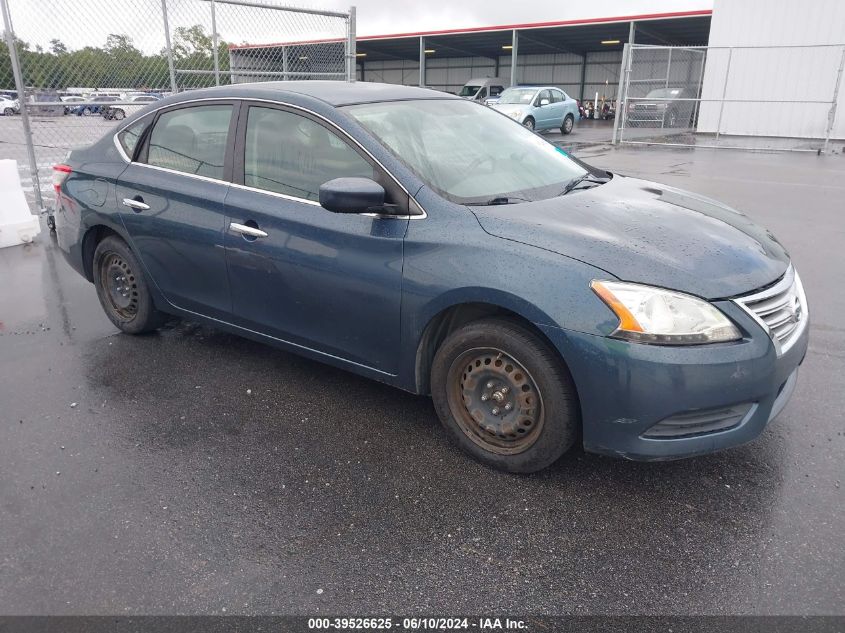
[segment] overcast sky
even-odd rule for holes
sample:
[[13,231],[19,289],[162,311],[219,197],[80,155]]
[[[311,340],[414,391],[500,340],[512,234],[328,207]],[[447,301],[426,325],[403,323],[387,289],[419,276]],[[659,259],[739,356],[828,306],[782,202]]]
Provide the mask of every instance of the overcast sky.
[[[527,2],[512,0],[356,0],[358,36],[469,27],[708,9],[712,8],[713,0],[623,0]],[[110,33],[129,34],[137,46],[148,52],[160,50],[163,45],[159,0],[120,0],[116,3],[97,0],[55,0],[49,3],[50,11],[44,11],[44,3],[33,0],[9,0],[16,34],[23,40],[46,47],[51,39],[58,38],[73,50],[88,45],[101,46]],[[225,40],[236,43],[264,43],[338,36],[338,24],[306,17],[283,19],[281,14],[218,4],[218,31]],[[200,0],[168,0],[171,31],[180,26],[203,24],[210,34],[210,14],[207,3]],[[351,0],[314,0],[304,3],[293,0],[275,0],[280,4],[305,6],[344,11],[348,9]]]

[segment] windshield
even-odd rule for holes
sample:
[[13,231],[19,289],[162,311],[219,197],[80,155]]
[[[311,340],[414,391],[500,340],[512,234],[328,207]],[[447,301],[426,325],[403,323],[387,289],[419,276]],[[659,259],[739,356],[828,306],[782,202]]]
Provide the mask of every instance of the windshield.
[[536,94],[536,89],[507,89],[502,94],[499,100],[499,104],[530,104]]
[[672,89],[665,88],[661,89],[656,89],[649,92],[646,96],[646,98],[676,98],[681,96],[682,89],[678,88]]
[[348,106],[344,109],[376,137],[398,158],[433,189],[448,199],[461,204],[480,203],[501,197],[532,201],[553,197],[560,194],[564,186],[575,177],[587,174],[586,170],[562,151],[516,122],[485,106],[457,99],[385,102]]
[[465,97],[470,97],[475,95],[482,86],[476,85],[465,85],[458,94],[458,96]]

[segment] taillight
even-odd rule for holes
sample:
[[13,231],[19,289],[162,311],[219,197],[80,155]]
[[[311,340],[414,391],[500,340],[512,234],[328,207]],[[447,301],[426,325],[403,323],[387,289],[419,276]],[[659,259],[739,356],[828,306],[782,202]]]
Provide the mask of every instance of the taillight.
[[65,164],[58,164],[53,166],[53,187],[57,195],[60,193],[61,186],[65,180],[72,172],[72,168]]

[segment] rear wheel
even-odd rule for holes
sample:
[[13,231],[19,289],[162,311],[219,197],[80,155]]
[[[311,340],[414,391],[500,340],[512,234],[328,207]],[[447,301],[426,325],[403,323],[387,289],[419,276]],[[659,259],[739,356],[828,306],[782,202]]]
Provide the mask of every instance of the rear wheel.
[[431,372],[432,397],[440,420],[456,443],[479,460],[498,469],[519,473],[533,472],[554,463],[574,443],[580,423],[577,395],[568,371],[554,351],[536,335],[517,323],[503,319],[483,319],[469,324],[449,335],[436,353]]
[[571,133],[574,125],[574,118],[571,114],[567,114],[565,118],[561,127],[561,133],[566,135]]
[[164,322],[166,316],[156,309],[139,261],[125,242],[116,236],[108,236],[100,242],[95,251],[93,261],[93,272],[94,282],[99,300],[106,314],[116,327],[128,334],[138,334],[154,330]]
[[523,123],[524,127],[532,131],[535,129],[535,122],[533,118],[532,117],[528,117]]
[[121,109],[117,108],[118,109],[113,109],[111,113],[113,119],[118,121],[124,119],[126,115],[125,116],[125,112]]

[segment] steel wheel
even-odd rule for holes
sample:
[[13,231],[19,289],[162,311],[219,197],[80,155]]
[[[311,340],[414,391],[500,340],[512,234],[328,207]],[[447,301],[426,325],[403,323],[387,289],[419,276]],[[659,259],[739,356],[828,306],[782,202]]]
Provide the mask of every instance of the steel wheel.
[[108,305],[115,315],[124,320],[131,320],[137,315],[139,301],[138,284],[134,273],[126,260],[117,253],[109,253],[101,259],[100,270],[100,279]]
[[527,118],[523,123],[524,127],[528,129],[533,131],[535,128],[535,123],[533,119],[531,118]]
[[568,134],[572,131],[574,123],[574,119],[571,115],[567,115],[563,122],[562,131],[564,134]]
[[121,120],[125,118],[125,114],[123,110],[119,109],[115,109],[112,113],[112,118],[115,120]]
[[534,379],[520,362],[508,354],[496,348],[477,348],[468,350],[455,359],[448,372],[447,395],[450,409],[461,430],[475,443],[485,450],[501,455],[512,455],[525,451],[537,441],[544,425],[544,412],[541,394]]

